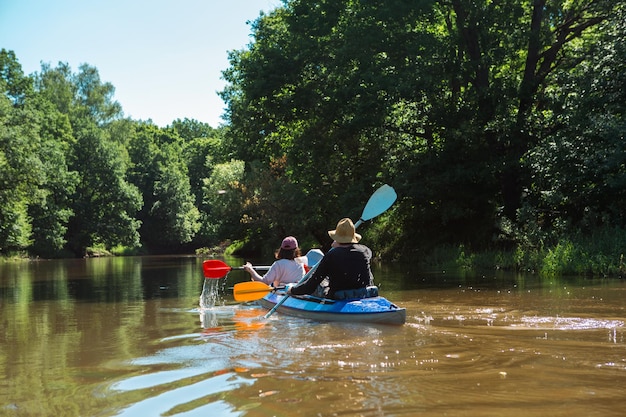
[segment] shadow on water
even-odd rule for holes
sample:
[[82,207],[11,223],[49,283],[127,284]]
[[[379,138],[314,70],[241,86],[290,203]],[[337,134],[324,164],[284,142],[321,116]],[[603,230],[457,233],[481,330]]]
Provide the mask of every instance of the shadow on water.
[[417,273],[399,265],[377,266],[374,272],[382,295],[407,309],[406,326],[361,325],[346,323],[322,323],[276,314],[264,320],[265,311],[253,304],[238,304],[232,298],[232,285],[250,278],[239,270],[222,279],[203,279],[200,259],[191,257],[151,257],[38,262],[0,266],[0,379],[0,416],[36,415],[41,416],[334,416],[614,416],[623,415],[626,354],[624,323],[626,319],[626,284],[621,280],[546,279],[518,274]]

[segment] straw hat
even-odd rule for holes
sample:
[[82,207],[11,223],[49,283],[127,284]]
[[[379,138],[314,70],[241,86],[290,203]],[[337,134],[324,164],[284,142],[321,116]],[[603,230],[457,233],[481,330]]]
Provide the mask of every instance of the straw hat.
[[328,231],[329,236],[335,241],[339,243],[357,243],[361,240],[361,235],[355,232],[355,228],[353,222],[348,218],[344,218],[339,221],[335,230]]

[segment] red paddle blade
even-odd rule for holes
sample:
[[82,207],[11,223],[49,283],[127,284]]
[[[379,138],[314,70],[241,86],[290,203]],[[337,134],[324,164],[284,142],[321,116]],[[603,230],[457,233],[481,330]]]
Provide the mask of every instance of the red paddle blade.
[[228,274],[232,268],[223,262],[219,260],[205,260],[203,263],[203,267],[204,277],[208,279],[218,279],[224,277]]

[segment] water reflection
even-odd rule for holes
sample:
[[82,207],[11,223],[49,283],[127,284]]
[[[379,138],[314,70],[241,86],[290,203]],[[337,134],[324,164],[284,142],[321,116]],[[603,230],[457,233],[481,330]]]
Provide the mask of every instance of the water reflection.
[[378,326],[316,322],[276,314],[265,320],[262,308],[232,301],[231,286],[249,277],[233,272],[222,280],[203,280],[200,259],[189,257],[132,258],[53,261],[0,265],[0,415],[75,416],[247,416],[438,416],[443,415],[468,416],[621,415],[625,398],[622,387],[626,380],[626,346],[625,335],[626,283],[619,280],[551,279],[496,273],[488,275],[440,273],[432,274],[408,274],[400,266],[375,269],[376,279],[385,297],[408,309],[406,326]]

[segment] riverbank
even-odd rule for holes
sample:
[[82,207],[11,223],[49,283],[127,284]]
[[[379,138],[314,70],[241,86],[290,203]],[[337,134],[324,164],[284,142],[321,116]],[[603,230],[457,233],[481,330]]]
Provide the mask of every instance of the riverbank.
[[524,248],[519,246],[513,250],[504,251],[500,250],[473,252],[461,245],[456,247],[449,246],[435,248],[430,253],[423,256],[417,262],[418,269],[429,270],[434,268],[441,269],[491,270],[519,271],[546,276],[557,276],[580,275],[592,277],[615,277],[626,278],[626,263],[624,257],[626,250],[622,247],[610,251],[602,250],[592,250],[587,246],[580,246],[569,240],[565,240],[550,248]]
[[[563,239],[551,247],[545,246],[541,247],[519,244],[513,249],[507,250],[498,249],[483,251],[474,251],[463,245],[442,245],[430,248],[429,252],[405,254],[401,259],[415,259],[415,269],[420,270],[454,270],[458,269],[479,271],[492,270],[515,271],[550,276],[582,275],[592,277],[615,277],[626,278],[626,234],[618,230],[588,236]],[[241,241],[229,242],[210,248],[196,249],[195,256],[220,256],[241,250],[244,245]],[[99,247],[89,249],[86,257],[147,255],[145,250],[120,247],[109,250]],[[24,260],[33,260],[25,253],[12,253],[12,254],[0,256],[0,262],[8,262]],[[382,262],[389,261],[392,257],[384,250],[375,250],[379,255]]]

